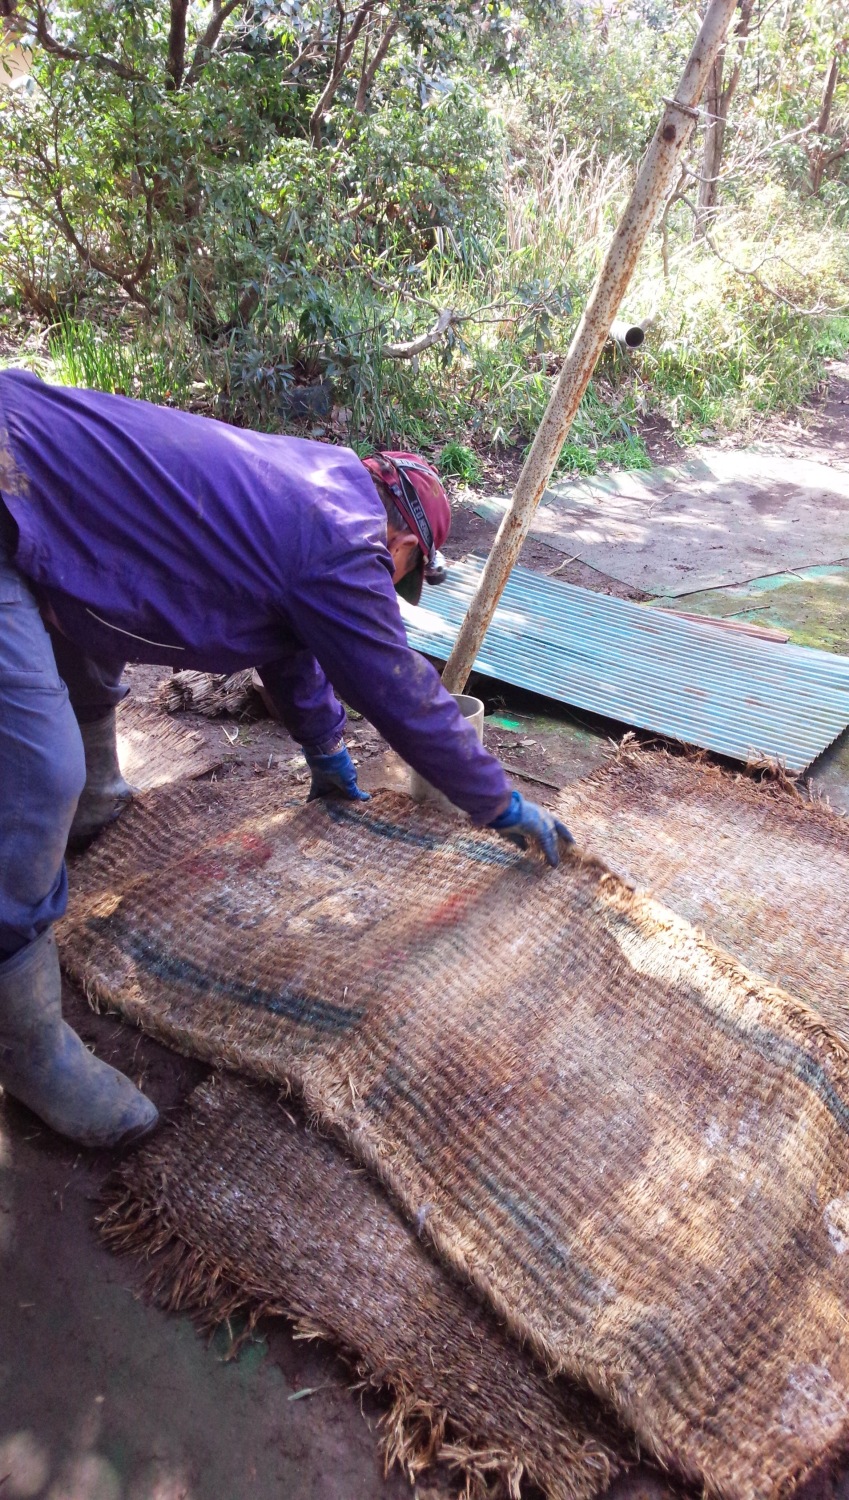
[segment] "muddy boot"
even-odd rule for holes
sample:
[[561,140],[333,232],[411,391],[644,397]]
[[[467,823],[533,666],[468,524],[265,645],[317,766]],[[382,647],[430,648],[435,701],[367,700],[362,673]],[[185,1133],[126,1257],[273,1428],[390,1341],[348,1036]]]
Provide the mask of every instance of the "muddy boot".
[[60,1001],[60,968],[52,929],[0,964],[0,1086],[57,1132],[83,1146],[105,1148],[124,1147],[150,1133],[158,1122],[158,1110],[128,1078],[90,1053],[75,1032],[62,1019]]
[[118,763],[116,725],[116,712],[113,708],[102,719],[79,726],[85,751],[86,773],[85,786],[78,803],[69,834],[68,844],[71,849],[82,848],[104,827],[119,817],[132,799],[135,789],[124,780]]

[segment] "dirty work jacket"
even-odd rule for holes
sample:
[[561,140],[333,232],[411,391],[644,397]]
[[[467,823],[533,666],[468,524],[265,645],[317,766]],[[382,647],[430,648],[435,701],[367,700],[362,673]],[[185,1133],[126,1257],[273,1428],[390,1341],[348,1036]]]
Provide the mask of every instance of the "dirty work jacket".
[[385,512],[367,471],[352,451],[312,441],[250,432],[210,419],[122,397],[47,385],[25,371],[0,371],[0,492],[20,531],[14,562],[35,588],[44,613],[83,653],[103,663],[144,662],[227,673],[256,664],[285,724],[300,744],[332,741],[344,728],[345,714],[330,686],[370,721],[404,760],[482,825],[497,816],[509,801],[510,786],[500,763],[480,745],[427,660],[408,647],[392,581],[392,562],[385,543]]

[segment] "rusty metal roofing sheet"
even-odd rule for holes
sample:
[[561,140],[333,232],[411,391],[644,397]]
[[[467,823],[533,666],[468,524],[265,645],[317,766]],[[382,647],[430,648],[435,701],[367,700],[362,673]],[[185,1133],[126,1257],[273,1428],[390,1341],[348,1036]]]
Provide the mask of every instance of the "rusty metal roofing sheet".
[[[547,697],[743,761],[758,754],[779,758],[790,771],[803,771],[849,723],[849,657],[753,637],[576,587],[516,566],[511,575],[474,667],[478,672]],[[438,659],[446,660],[479,578],[482,561],[469,558],[452,566],[443,586],[425,590],[426,598],[418,607],[402,606],[411,646]]]

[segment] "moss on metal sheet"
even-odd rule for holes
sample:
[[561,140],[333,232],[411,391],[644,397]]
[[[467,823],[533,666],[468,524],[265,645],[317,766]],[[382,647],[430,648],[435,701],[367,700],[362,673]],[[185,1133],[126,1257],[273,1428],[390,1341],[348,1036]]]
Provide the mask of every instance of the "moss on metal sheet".
[[849,655],[849,565],[833,564],[754,580],[747,584],[652,601],[657,607],[681,610],[718,618],[732,618],[787,630],[793,643]]

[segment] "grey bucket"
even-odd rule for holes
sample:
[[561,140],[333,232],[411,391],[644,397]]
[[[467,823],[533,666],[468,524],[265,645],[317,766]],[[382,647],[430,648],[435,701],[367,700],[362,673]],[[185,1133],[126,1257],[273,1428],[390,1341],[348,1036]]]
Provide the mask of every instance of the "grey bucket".
[[[440,807],[444,811],[458,816],[460,810],[442,793],[435,788],[416,772],[410,769],[410,793],[417,802],[427,802]],[[467,694],[453,694],[452,696],[461,713],[472,725],[480,742],[483,743],[484,703],[479,699]]]

